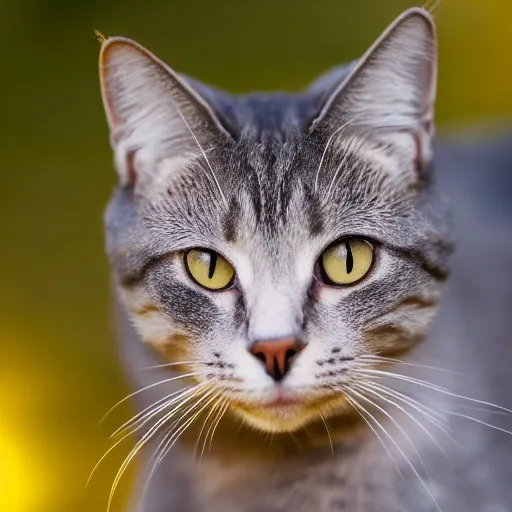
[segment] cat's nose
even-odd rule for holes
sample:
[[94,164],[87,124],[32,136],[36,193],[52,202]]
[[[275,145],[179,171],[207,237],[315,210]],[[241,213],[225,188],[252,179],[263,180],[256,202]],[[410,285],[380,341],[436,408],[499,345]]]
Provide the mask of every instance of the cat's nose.
[[304,348],[305,344],[295,337],[280,338],[258,341],[251,347],[250,351],[254,356],[265,364],[266,372],[276,381],[282,380],[289,370],[293,358]]

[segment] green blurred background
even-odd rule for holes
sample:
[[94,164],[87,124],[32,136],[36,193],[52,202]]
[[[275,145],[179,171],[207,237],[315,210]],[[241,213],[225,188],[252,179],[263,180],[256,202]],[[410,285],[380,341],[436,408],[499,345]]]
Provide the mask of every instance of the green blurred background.
[[[180,71],[233,91],[302,88],[317,74],[336,64],[359,56],[397,14],[414,3],[406,0],[289,0],[256,1],[228,0],[148,0],[137,2],[114,0],[0,0],[0,273],[0,512],[73,512],[105,510],[109,487],[127,447],[112,452],[86,491],[83,486],[91,469],[109,445],[108,435],[129,412],[125,406],[101,427],[96,426],[104,413],[127,392],[117,367],[109,311],[108,270],[103,250],[102,213],[115,180],[97,82],[98,43],[92,37],[93,27],[109,35],[126,35],[138,40]],[[512,118],[512,3],[508,0],[445,0],[437,12],[441,52],[438,121],[441,131],[461,127],[497,125]],[[128,476],[113,509],[120,510],[129,484]]]

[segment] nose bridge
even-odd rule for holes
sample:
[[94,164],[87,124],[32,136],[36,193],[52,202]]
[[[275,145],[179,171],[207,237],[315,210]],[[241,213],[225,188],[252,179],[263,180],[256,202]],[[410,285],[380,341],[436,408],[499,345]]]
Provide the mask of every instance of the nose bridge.
[[249,337],[250,341],[277,339],[291,337],[300,337],[300,325],[302,321],[302,313],[299,302],[290,288],[282,284],[278,284],[267,281],[260,284],[257,292],[253,295],[249,310]]

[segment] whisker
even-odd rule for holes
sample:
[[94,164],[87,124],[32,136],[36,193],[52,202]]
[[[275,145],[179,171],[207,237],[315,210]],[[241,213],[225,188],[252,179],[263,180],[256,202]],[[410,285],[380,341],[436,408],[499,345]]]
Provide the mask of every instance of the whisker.
[[376,397],[396,407],[405,414],[421,428],[429,438],[430,438],[443,454],[446,457],[448,457],[444,449],[440,446],[438,442],[427,428],[416,418],[409,412],[404,408],[395,402],[381,395],[380,393],[384,393],[382,390],[379,392],[372,390],[370,386],[366,386],[361,384],[357,384],[356,387],[360,388],[366,391]]
[[[146,481],[142,494],[143,499],[148,491],[151,479],[158,466],[172,448],[181,435],[194,421],[211,402],[217,399],[220,393],[212,389],[202,397],[180,418],[170,427],[170,431],[165,435],[155,450],[155,461]],[[200,410],[195,413],[190,419],[186,417],[191,413],[193,413],[195,408],[208,397],[212,397],[203,406]],[[173,430],[172,427],[182,421],[184,420],[176,430]]]
[[353,136],[349,143],[350,150],[348,147],[346,153],[343,158],[341,162],[337,168],[334,174],[330,184],[327,191],[327,196],[330,196],[333,187],[340,172],[347,162],[350,155],[358,149],[360,145],[362,145],[365,140],[362,133],[358,133],[358,137]]
[[130,432],[120,439],[112,446],[105,452],[95,465],[92,470],[86,482],[85,487],[87,488],[94,474],[99,466],[102,462],[108,455],[111,452],[124,440],[130,436]]
[[287,432],[299,449],[302,451],[304,448],[300,441],[297,437],[292,431],[289,431]]
[[196,360],[190,360],[188,361],[181,361],[162,364],[150,366],[135,368],[129,368],[125,370],[128,371],[133,372],[168,367],[172,367],[181,365],[192,364],[198,364],[202,363],[202,361]]
[[186,126],[191,135],[195,141],[203,156],[208,166],[215,184],[221,196],[224,203],[226,210],[229,206],[225,196],[221,188],[214,171],[207,157],[206,153],[200,144],[197,138],[186,120],[179,109],[177,109],[178,114]]
[[[203,423],[203,425],[199,433],[197,441],[195,446],[194,453],[194,457],[196,456],[199,445],[203,431],[204,431],[209,420],[217,409],[217,407],[221,405],[222,401],[218,400],[220,401],[216,402],[208,413]],[[201,457],[200,460],[202,460],[202,456],[204,451],[204,443],[203,445],[203,449],[201,453]]]
[[111,412],[121,404],[134,396],[159,385],[174,381],[185,378],[194,377],[200,374],[196,372],[189,373],[177,376],[154,383],[136,391],[132,393],[125,397],[108,410],[106,414],[102,418],[99,423],[100,426]]
[[219,416],[212,431],[210,439],[209,447],[208,449],[210,453],[212,445],[214,435],[216,430],[229,406],[229,402],[227,401],[226,400],[224,407],[223,407]]
[[[198,411],[194,413],[192,417],[188,419],[186,423],[179,427],[173,434],[166,445],[164,449],[157,462],[160,463],[166,455],[172,448],[177,440],[177,439],[195,420],[212,402],[218,399],[219,393],[213,390],[197,401],[193,408],[190,412],[194,412],[194,409],[204,400],[209,397],[211,397]],[[214,396],[212,398],[212,392]]]
[[383,414],[396,426],[412,448],[425,471],[428,472],[424,461],[421,455],[413,442],[410,437],[401,426],[384,408],[380,406],[372,400],[362,393],[360,393],[354,389],[354,386],[351,386],[351,391],[361,398],[369,403]]
[[132,449],[129,454],[125,459],[118,471],[111,489],[107,508],[107,512],[110,511],[112,500],[118,485],[121,478],[129,464],[138,453],[147,443],[152,437],[181,407],[183,403],[187,402],[199,394],[202,390],[206,389],[206,385],[200,385],[198,391],[185,399],[182,404],[176,407],[155,423],[141,438]]
[[505,429],[476,418],[463,414],[452,411],[443,411],[447,413],[445,414],[453,415],[455,416],[464,418],[480,424],[496,430],[507,434],[512,435],[512,432]]
[[[446,423],[446,419],[436,411],[414,399],[388,387],[374,382],[366,382],[365,384],[389,395],[407,404],[416,410],[436,426],[460,449],[463,449],[453,437],[448,430],[452,430]],[[435,417],[436,415],[440,420]]]
[[[149,488],[150,483],[153,475],[157,467],[157,461],[155,461],[145,483],[143,490],[141,494],[141,501],[143,502],[146,494]],[[169,434],[170,433],[166,433],[162,438],[156,448],[152,459],[158,459],[161,452],[163,446],[167,441]],[[182,417],[180,417],[173,422],[168,428],[172,431],[173,427],[174,427],[181,421]]]
[[201,452],[200,459],[202,461],[203,457],[210,434],[217,419],[220,415],[222,409],[223,403],[221,399],[213,408],[214,411],[216,408],[216,411],[212,417],[209,427],[205,434]]
[[[434,496],[416,469],[403,450],[393,438],[376,419],[369,411],[359,404],[358,404],[366,413],[367,415],[371,417],[376,424],[380,427],[396,448],[402,456],[413,472],[419,481],[433,501],[438,511],[443,512]],[[351,388],[350,392],[354,392],[353,388]]]
[[507,412],[499,411],[483,408],[476,407],[468,405],[461,404],[457,404],[457,407],[470,410],[488,413],[489,414],[498,415],[506,417],[511,417],[512,415],[512,414]]
[[319,413],[321,419],[325,427],[328,437],[330,445],[331,453],[332,458],[334,455],[334,449],[332,440],[331,436],[326,420],[323,415],[324,414]]
[[[391,452],[389,448],[380,435],[375,429],[365,416],[364,414],[369,414],[364,407],[359,404],[349,393],[349,389],[345,389],[345,396],[347,400],[357,412],[365,422],[375,435],[393,462],[396,468],[400,475],[404,478],[403,473],[395,457]],[[385,430],[376,419],[372,416],[373,421],[377,423],[381,429]],[[385,433],[389,438],[389,434]]]
[[[88,486],[95,472],[104,459],[120,444],[131,435],[135,432],[133,431],[129,431],[119,439],[110,447],[108,449],[98,461],[95,465],[90,474],[88,478],[85,486]],[[190,392],[193,390],[197,390],[201,385],[198,385],[190,390],[186,391]],[[153,416],[152,414],[139,428],[148,422]]]
[[[219,392],[212,389],[198,400],[196,402],[193,406],[189,408],[185,414],[173,423],[170,428],[168,433],[165,435],[156,448],[154,457],[155,461],[150,471],[142,492],[142,500],[143,502],[151,482],[151,479],[158,466],[169,452],[183,432],[189,427],[203,410],[213,401],[218,398]],[[206,402],[200,410],[193,414],[192,418],[187,418],[189,413],[193,413],[195,408],[204,400],[205,400],[213,394],[214,396]],[[172,428],[180,422],[182,421],[181,425],[175,430]]]
[[409,396],[382,384],[372,380],[370,381],[365,381],[365,385],[371,386],[378,390],[388,393],[398,399],[408,404],[412,407],[417,407],[418,412],[424,414],[426,418],[436,425],[447,426],[445,417],[437,411]]
[[314,192],[316,193],[318,186],[319,175],[322,167],[322,165],[328,149],[331,143],[335,136],[336,136],[344,129],[349,125],[351,121],[348,121],[342,125],[333,132],[328,139],[321,157],[318,169],[317,170],[315,178]]
[[454,393],[444,388],[423,380],[386,371],[365,369],[359,369],[355,372],[373,374],[393,378],[416,384],[423,387],[442,393],[446,395],[476,403],[498,409],[505,412],[512,414],[512,410],[506,408],[489,402],[468,397]]
[[362,359],[371,361],[375,361],[387,363],[396,364],[418,368],[429,369],[461,376],[467,376],[467,375],[447,369],[428,365],[418,364],[393,358],[379,356],[377,355],[362,355],[357,359]]
[[131,429],[129,433],[133,433],[144,425],[149,420],[166,408],[175,403],[188,394],[197,389],[199,385],[197,385],[192,387],[176,391],[158,400],[154,403],[147,407],[142,411],[134,416],[119,427],[111,434],[110,438],[114,438],[127,429],[131,427],[135,427],[137,424],[141,424],[137,428]]

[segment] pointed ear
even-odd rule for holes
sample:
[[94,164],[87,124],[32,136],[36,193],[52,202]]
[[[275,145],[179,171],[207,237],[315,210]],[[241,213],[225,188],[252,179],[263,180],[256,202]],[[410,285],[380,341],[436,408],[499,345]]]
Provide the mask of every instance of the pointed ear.
[[319,114],[311,125],[310,131],[319,130],[329,136],[344,127],[357,130],[363,134],[383,143],[390,148],[399,150],[408,158],[412,158],[418,167],[425,168],[432,158],[431,140],[433,133],[433,124],[437,77],[437,43],[434,23],[429,13],[423,9],[413,8],[402,14],[381,36],[363,57],[345,80],[336,88],[323,105]]
[[205,101],[169,67],[136,42],[119,37],[104,40],[100,55],[100,76],[102,96],[111,135],[111,142],[115,155],[115,161],[122,185],[132,185],[141,180],[148,180],[155,171],[155,166],[163,160],[175,160],[167,168],[183,167],[191,160],[199,156],[221,137],[229,137],[228,133]]

